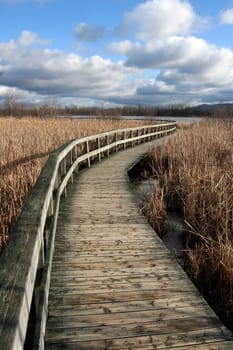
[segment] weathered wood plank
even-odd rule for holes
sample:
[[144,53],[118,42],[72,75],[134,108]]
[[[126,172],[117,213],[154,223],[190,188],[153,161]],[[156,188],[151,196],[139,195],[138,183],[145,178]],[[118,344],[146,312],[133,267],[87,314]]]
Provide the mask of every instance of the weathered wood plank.
[[86,264],[85,262],[76,262],[78,261],[71,262],[67,262],[63,265],[58,263],[59,264],[54,264],[54,271],[59,270],[73,270],[77,271],[82,270],[80,271],[89,270],[113,270],[117,269],[115,268],[123,269],[132,268],[135,270],[138,266],[141,270],[141,268],[155,268],[159,270],[164,270],[168,267],[165,260],[161,258],[156,260],[155,259],[147,260],[143,259],[130,261],[129,262],[127,257],[125,261],[114,261],[108,262],[108,264],[105,263],[107,262],[98,262],[90,263],[87,258]]
[[50,315],[53,317],[80,315],[94,315],[110,313],[125,312],[147,310],[158,310],[166,308],[171,309],[183,307],[191,307],[203,305],[202,300],[198,298],[194,298],[193,295],[183,294],[183,297],[175,297],[157,299],[141,300],[135,300],[112,302],[107,303],[89,304],[83,304],[79,305],[78,310],[66,304],[62,305],[60,304],[54,306],[50,305]]
[[[141,349],[146,350],[165,349],[169,348],[180,349],[205,349],[210,350],[232,349],[233,343],[231,340],[231,335],[229,335],[224,330],[217,328],[211,328],[200,331],[190,331],[186,333],[174,333],[170,335],[169,334],[152,336],[140,336],[131,338],[129,337],[111,340],[87,341],[64,344],[57,344],[51,343],[48,349],[65,349],[74,350],[78,349],[83,350],[115,350],[119,349],[124,350]],[[229,337],[229,341],[222,342],[222,337]]]
[[49,302],[49,314],[45,339],[45,349],[110,349],[114,350],[135,349],[163,349],[167,348],[182,349],[207,348],[220,349],[229,349],[232,344],[232,334],[222,325],[183,271],[142,216],[134,196],[130,191],[130,185],[127,176],[127,168],[139,155],[144,153],[148,147],[143,145],[116,155],[82,173],[68,192],[68,197],[62,202],[58,223],[55,254],[53,264]]
[[78,277],[76,278],[68,278],[61,280],[58,274],[57,278],[53,278],[53,284],[51,287],[51,291],[54,288],[58,288],[59,286],[64,288],[69,287],[76,286],[79,288],[87,286],[94,286],[92,285],[100,286],[98,285],[104,286],[108,285],[115,286],[127,284],[137,284],[142,282],[150,282],[155,284],[164,282],[166,283],[170,282],[175,284],[183,276],[177,272],[176,276],[175,274],[166,275],[162,274],[158,275],[159,274],[154,274],[151,276],[144,277],[142,281],[142,276],[133,276],[129,275],[129,277],[125,276],[105,277],[102,276],[90,278],[83,277],[83,278]]
[[94,289],[92,285],[87,285],[82,288],[79,286],[78,290],[75,289],[74,286],[68,287],[60,287],[58,293],[57,290],[59,288],[52,288],[50,293],[51,297],[55,296],[58,300],[61,296],[65,301],[67,296],[71,300],[80,296],[85,292],[89,294],[93,293],[97,294],[108,293],[117,293],[122,290],[125,292],[132,292],[137,291],[139,287],[141,289],[141,293],[156,290],[154,289],[160,288],[165,294],[167,290],[176,290],[176,292],[183,290],[184,291],[192,291],[193,286],[184,286],[183,289],[174,287],[175,282],[172,283],[165,282],[161,283],[145,282],[141,282],[133,284],[120,284],[112,286],[111,284],[103,286],[97,285]]
[[157,322],[144,322],[130,323],[122,325],[105,325],[94,327],[87,327],[81,328],[77,327],[74,329],[59,329],[57,332],[55,328],[49,330],[47,333],[47,339],[48,343],[55,342],[84,341],[113,339],[129,337],[148,336],[178,333],[185,333],[189,330],[203,331],[203,329],[216,328],[217,326],[216,319],[212,317],[204,316],[196,318],[194,317],[184,318],[181,320],[161,320]]
[[81,295],[66,295],[68,296],[60,295],[55,295],[55,297],[50,299],[50,305],[76,305],[77,307],[81,304],[93,304],[109,302],[113,302],[115,303],[124,301],[143,300],[152,300],[157,299],[174,297],[178,295],[182,296],[189,293],[189,295],[195,298],[199,297],[199,294],[189,290],[183,290],[179,289],[175,287],[168,289],[154,290],[145,290],[138,288],[137,292],[133,291],[112,292],[102,293],[104,292],[96,293],[84,293]]
[[214,316],[213,311],[207,306],[203,307],[203,305],[196,306],[194,307],[183,307],[170,309],[146,310],[130,312],[121,312],[119,313],[115,312],[114,315],[110,313],[107,313],[99,315],[93,314],[95,315],[56,316],[52,317],[50,314],[50,321],[47,330],[52,332],[54,328],[55,329],[67,329],[89,327],[93,327],[110,326],[127,324],[132,323],[145,323],[143,321],[156,323],[170,319],[174,320],[175,318],[178,322],[188,317],[195,318],[199,317]]
[[54,264],[59,263],[63,262],[61,261],[65,261],[68,263],[72,263],[72,262],[76,263],[78,262],[83,263],[87,261],[90,263],[94,262],[95,263],[99,262],[100,263],[107,262],[105,263],[112,262],[116,262],[121,261],[127,257],[127,261],[134,261],[139,259],[137,258],[141,258],[143,260],[147,259],[150,260],[154,259],[158,260],[166,256],[167,258],[171,255],[169,253],[165,254],[161,252],[155,251],[154,254],[147,254],[142,251],[141,253],[137,254],[132,254],[132,252],[128,251],[128,254],[120,254],[122,255],[117,254],[101,256],[82,254],[69,253],[65,254],[64,252],[63,256],[58,257],[56,256],[53,261]]

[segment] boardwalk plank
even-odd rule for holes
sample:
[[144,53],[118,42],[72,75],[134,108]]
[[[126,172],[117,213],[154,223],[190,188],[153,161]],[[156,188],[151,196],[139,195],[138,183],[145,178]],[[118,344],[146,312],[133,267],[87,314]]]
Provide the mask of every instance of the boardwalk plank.
[[169,336],[174,333],[183,333],[184,337],[188,329],[190,331],[194,330],[202,332],[204,329],[217,328],[216,319],[203,315],[199,318],[191,317],[179,319],[173,319],[163,320],[156,322],[153,321],[149,322],[144,322],[140,320],[136,323],[119,325],[121,324],[113,325],[103,325],[95,327],[85,327],[81,328],[79,327],[66,329],[68,328],[56,330],[56,328],[50,329],[48,331],[48,342],[62,342],[81,341],[102,340],[142,336],[156,336],[164,334],[169,334]]
[[115,340],[92,341],[69,343],[65,345],[59,346],[59,344],[52,344],[48,347],[50,350],[54,349],[85,350],[107,350],[105,349],[114,350],[120,349],[125,350],[141,349],[145,350],[166,349],[168,348],[188,350],[195,349],[203,350],[232,349],[233,341],[222,342],[222,337],[227,337],[227,334],[218,328],[211,328],[200,331],[190,331],[185,334],[183,333],[176,333],[169,335],[144,336],[131,338],[123,338]]
[[203,305],[201,300],[192,296],[184,294],[182,297],[171,297],[168,299],[141,300],[130,301],[122,301],[105,303],[91,304],[85,304],[79,305],[78,311],[77,309],[70,306],[64,305],[56,305],[54,308],[50,305],[50,316],[52,317],[80,315],[87,315],[89,314],[94,315],[110,313],[127,312],[133,311],[132,312],[144,310],[158,310],[166,308],[172,310],[176,308],[187,307],[191,307]]
[[48,327],[48,331],[55,329],[66,329],[88,327],[95,327],[115,325],[121,325],[131,323],[144,323],[143,319],[148,322],[152,322],[156,323],[162,320],[177,319],[177,320],[189,317],[196,317],[209,315],[215,317],[212,311],[207,305],[204,309],[203,305],[197,306],[193,307],[183,307],[172,309],[145,310],[141,311],[120,312],[120,313],[115,312],[113,317],[113,313],[107,313],[99,315],[94,314],[94,315],[61,316],[57,316],[52,318],[50,314],[51,319]]
[[[220,322],[167,249],[151,228],[141,213],[134,195],[130,190],[130,185],[127,175],[127,167],[149,149],[149,145],[141,145],[132,149],[119,153],[81,173],[76,181],[68,189],[68,197],[62,201],[57,230],[49,299],[49,313],[45,338],[45,349],[117,350],[141,349],[145,350],[170,348],[179,349],[233,349],[232,334]],[[158,141],[152,144],[158,144],[163,141]]]

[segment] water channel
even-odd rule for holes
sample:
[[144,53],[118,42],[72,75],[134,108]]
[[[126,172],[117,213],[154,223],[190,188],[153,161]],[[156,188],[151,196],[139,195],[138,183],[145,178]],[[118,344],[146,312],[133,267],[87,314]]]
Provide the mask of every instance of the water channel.
[[[136,120],[142,120],[154,122],[159,121],[175,121],[178,123],[188,123],[199,122],[205,120],[205,118],[199,117],[194,117],[174,116],[160,116],[156,117],[140,116],[125,116],[115,117],[115,115],[112,119],[117,119]],[[101,116],[97,116],[77,115],[72,115],[68,117],[70,117],[76,119],[103,119],[103,117]],[[67,116],[60,115],[60,117],[65,117]],[[110,116],[109,119],[111,119],[112,118]]]
[[[179,263],[184,267],[185,259],[185,248],[183,236],[185,227],[183,219],[180,214],[167,208],[166,207],[166,202],[164,204],[166,211],[166,216],[164,224],[164,230],[163,241],[166,246],[174,255]],[[139,206],[143,208],[143,203],[150,200],[150,199],[154,186],[158,186],[157,180],[153,178],[148,179],[139,181],[134,181],[132,184],[132,190],[138,200]]]

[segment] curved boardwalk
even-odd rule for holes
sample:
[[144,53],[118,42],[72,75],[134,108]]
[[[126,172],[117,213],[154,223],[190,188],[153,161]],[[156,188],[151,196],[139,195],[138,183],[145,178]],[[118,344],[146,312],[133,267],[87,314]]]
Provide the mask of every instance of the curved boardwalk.
[[[68,188],[68,197],[62,202],[58,225],[49,300],[49,314],[46,332],[45,349],[98,349],[142,349],[146,350],[170,348],[179,349],[233,349],[232,334],[222,326],[215,315],[198,293],[183,271],[148,224],[139,210],[135,197],[130,191],[127,169],[136,159],[148,150],[149,144],[144,144],[114,155],[89,169],[83,171],[73,185]],[[160,144],[161,140],[153,143]]]

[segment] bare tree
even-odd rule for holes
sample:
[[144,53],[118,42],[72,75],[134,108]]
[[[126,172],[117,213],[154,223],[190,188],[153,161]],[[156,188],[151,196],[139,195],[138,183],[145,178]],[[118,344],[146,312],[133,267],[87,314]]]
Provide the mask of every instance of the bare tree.
[[9,89],[9,90],[6,95],[5,100],[5,109],[7,113],[9,116],[13,116],[15,113],[17,109],[17,107],[16,94],[15,89]]

